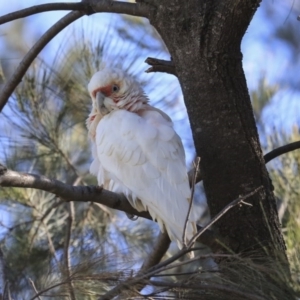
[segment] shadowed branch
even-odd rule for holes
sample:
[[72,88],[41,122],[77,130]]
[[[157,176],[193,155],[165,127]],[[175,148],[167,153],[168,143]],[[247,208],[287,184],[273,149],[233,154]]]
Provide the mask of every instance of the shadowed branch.
[[267,163],[273,159],[281,155],[295,150],[300,149],[300,141],[296,141],[296,142],[291,143],[277,148],[271,151],[265,155],[264,156],[265,163]]

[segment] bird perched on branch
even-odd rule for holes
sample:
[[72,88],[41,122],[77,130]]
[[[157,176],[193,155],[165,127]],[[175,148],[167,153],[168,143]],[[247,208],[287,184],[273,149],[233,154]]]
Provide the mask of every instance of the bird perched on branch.
[[[171,120],[165,113],[149,104],[149,100],[138,82],[121,69],[104,67],[92,77],[88,85],[88,90],[92,99],[93,108],[87,120],[87,125],[92,144],[93,161],[90,167],[90,172],[97,176],[98,184],[111,191],[124,194],[128,199],[133,207],[140,211],[148,210],[152,217],[159,225],[162,231],[166,230],[171,240],[176,242],[181,249],[183,242],[183,232],[188,212],[191,194],[185,162],[185,155],[183,146],[180,138],[175,131]],[[196,232],[196,218],[192,210],[186,228],[186,243]]]

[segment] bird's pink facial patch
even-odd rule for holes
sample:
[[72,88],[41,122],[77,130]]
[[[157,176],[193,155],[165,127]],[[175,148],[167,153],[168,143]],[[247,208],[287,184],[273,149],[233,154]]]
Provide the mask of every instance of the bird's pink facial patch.
[[90,118],[91,123],[94,119],[95,119],[96,115],[92,115]]
[[102,87],[95,90],[94,90],[92,94],[93,94],[93,97],[96,97],[97,92],[101,92],[103,94],[107,97],[109,97],[112,93],[112,85],[108,85],[103,87]]

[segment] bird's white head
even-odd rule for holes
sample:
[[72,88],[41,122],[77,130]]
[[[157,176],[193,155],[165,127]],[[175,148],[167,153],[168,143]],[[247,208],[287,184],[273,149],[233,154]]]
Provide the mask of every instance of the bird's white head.
[[96,113],[100,113],[102,116],[107,114],[114,110],[122,109],[134,112],[141,110],[148,101],[148,99],[140,85],[136,80],[121,69],[105,67],[93,75],[88,85],[88,90],[93,102],[93,108]]

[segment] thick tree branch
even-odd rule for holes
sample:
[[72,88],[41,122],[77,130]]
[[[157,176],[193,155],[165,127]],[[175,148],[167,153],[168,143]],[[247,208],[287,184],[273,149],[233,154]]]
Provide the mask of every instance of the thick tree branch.
[[130,3],[122,1],[102,0],[101,1],[97,0],[86,0],[89,4],[92,9],[95,13],[102,12],[106,12],[123,14],[127,14],[133,16],[144,17],[148,18],[149,16],[153,11],[155,7],[146,3]]
[[[74,186],[66,184],[58,180],[48,178],[44,176],[16,172],[8,169],[0,164],[0,186],[5,187],[11,187],[32,188],[49,192],[59,197],[64,201],[91,202],[99,203],[108,207],[122,211],[130,215],[134,215],[152,220],[150,214],[146,211],[138,212],[140,211],[135,210],[124,196],[104,189],[98,186]],[[207,229],[198,241],[210,247],[215,251],[221,246],[218,243],[218,236]],[[163,248],[168,246],[168,240],[166,240],[161,245],[161,253],[163,252]],[[159,254],[155,254],[153,260],[159,260]],[[54,207],[61,204],[60,202],[54,205]],[[202,227],[198,227],[198,231],[202,229]],[[149,265],[146,261],[144,264]]]
[[67,201],[71,201],[94,202],[99,203],[111,208],[123,211],[129,214],[133,214],[148,219],[152,219],[148,212],[139,212],[133,208],[124,196],[114,193],[97,186],[74,186],[65,184],[62,182],[54,179],[50,179],[44,176],[20,173],[10,170],[9,170],[0,164],[0,186],[5,187],[13,187],[32,188],[50,192]]

